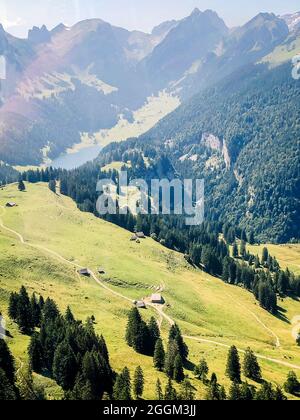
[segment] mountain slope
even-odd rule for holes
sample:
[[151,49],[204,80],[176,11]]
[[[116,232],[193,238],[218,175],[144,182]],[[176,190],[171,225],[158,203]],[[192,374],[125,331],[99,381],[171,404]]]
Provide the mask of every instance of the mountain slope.
[[256,62],[272,51],[288,37],[289,33],[288,27],[284,21],[273,14],[261,13],[243,26],[236,29],[229,33],[228,37],[224,37],[217,50],[210,53],[200,63],[196,72],[187,75],[183,80],[176,84],[176,88],[182,90],[185,99],[192,96],[201,89],[213,84],[241,68],[252,63]]
[[151,55],[150,55],[141,63],[141,67],[145,74],[145,77],[158,88],[162,88],[171,82],[180,79],[185,72],[189,70],[195,61],[204,57],[210,52],[216,49],[218,44],[224,36],[228,33],[228,29],[222,19],[220,19],[216,13],[209,10],[201,12],[196,8],[191,15],[177,24],[169,33],[161,44],[156,47]]
[[134,117],[132,112],[143,106],[152,91],[147,90],[144,81],[135,69],[136,63],[152,52],[156,45],[162,41],[174,24],[169,22],[154,30],[154,34],[147,34],[136,31],[131,32],[111,25],[99,19],[91,19],[78,23],[70,28],[60,24],[50,32],[44,25],[40,28],[34,27],[29,33],[27,40],[18,40],[8,35],[0,27],[0,53],[7,57],[7,79],[2,82],[1,91],[4,101],[0,109],[1,126],[0,139],[0,158],[13,165],[37,165],[48,159],[54,158],[73,145],[81,142],[82,133],[95,133],[103,129],[109,129],[117,124],[120,118],[130,123]]
[[[130,234],[89,214],[80,212],[70,199],[50,192],[46,184],[33,185],[27,184],[27,193],[19,193],[15,184],[0,192],[1,205],[11,199],[20,205],[16,208],[1,212],[0,219],[8,228],[16,231],[25,238],[22,245],[14,233],[0,226],[0,298],[1,310],[6,314],[9,292],[18,290],[23,283],[29,291],[54,298],[63,311],[69,305],[76,316],[84,321],[87,316],[96,315],[96,332],[104,334],[108,345],[112,367],[119,372],[126,364],[132,371],[139,364],[143,367],[147,384],[145,398],[153,398],[156,379],[160,377],[164,385],[167,381],[164,375],[154,371],[151,358],[138,355],[125,345],[124,337],[127,313],[131,306],[130,300],[148,296],[160,285],[164,288],[163,295],[170,306],[163,309],[167,315],[178,322],[184,334],[202,341],[185,338],[190,348],[190,361],[197,363],[200,357],[206,358],[212,370],[216,372],[221,383],[229,387],[229,382],[225,375],[227,347],[234,343],[242,350],[250,346],[260,355],[278,360],[274,362],[260,360],[263,370],[264,378],[282,384],[290,368],[285,363],[300,365],[300,358],[291,333],[291,325],[284,320],[272,316],[257,306],[250,293],[237,287],[232,287],[215,278],[187,266],[182,255],[167,250],[148,238],[140,244],[130,243]],[[14,337],[7,340],[17,357],[24,361],[28,339],[18,333],[15,325],[8,321],[7,327]],[[79,278],[76,273],[76,264],[87,266],[95,272],[99,266],[104,266],[106,274],[98,285],[92,278]],[[281,304],[288,320],[299,314],[299,302],[286,298]],[[197,397],[204,397],[205,390],[199,382],[193,379],[191,372],[187,372],[197,389]],[[153,315],[160,320],[160,314],[150,308],[141,315],[146,319]],[[274,337],[270,330],[279,336],[282,349],[274,349]],[[163,338],[166,338],[169,326],[165,318],[162,325]],[[39,377],[54,392],[59,392],[49,380]]]
[[201,12],[196,9],[191,15],[180,21],[166,22],[154,29],[151,34],[125,30],[98,19],[92,19],[80,22],[69,28],[61,24],[50,31],[44,25],[40,28],[34,27],[29,33],[28,40],[19,40],[9,35],[0,27],[0,54],[7,56],[7,78],[1,84],[1,92],[4,102],[0,108],[1,129],[0,134],[0,159],[12,165],[37,165],[51,161],[69,148],[88,140],[90,145],[97,142],[102,145],[114,138],[121,139],[133,131],[125,129],[129,125],[137,125],[136,133],[145,132],[143,120],[136,119],[137,112],[147,107],[153,96],[157,99],[157,105],[150,107],[148,120],[156,122],[166,114],[165,105],[161,91],[166,91],[163,95],[174,96],[174,107],[181,100],[185,100],[247,65],[259,61],[292,36],[285,21],[272,14],[260,14],[242,27],[229,31],[222,19],[212,10]]
[[300,182],[299,103],[300,85],[292,78],[290,64],[285,64],[270,70],[267,65],[250,66],[239,71],[212,88],[196,96],[160,122],[156,127],[138,139],[121,145],[111,145],[100,154],[106,162],[117,153],[120,157],[131,149],[139,149],[147,156],[159,158],[162,154],[166,154],[176,170],[184,178],[205,178],[207,218],[232,222],[234,226],[239,225],[249,231],[253,230],[261,241],[286,242],[293,238],[299,238],[300,224]]

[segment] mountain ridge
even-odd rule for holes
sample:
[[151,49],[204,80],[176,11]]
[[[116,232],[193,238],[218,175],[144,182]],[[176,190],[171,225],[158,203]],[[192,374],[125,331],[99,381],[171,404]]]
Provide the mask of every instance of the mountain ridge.
[[[50,31],[44,26],[32,30],[28,36],[31,40],[18,40],[2,30],[0,37],[0,54],[7,54],[8,78],[2,84],[2,96],[5,100],[0,109],[2,128],[0,136],[0,155],[2,160],[14,165],[38,165],[46,159],[53,159],[70,147],[81,142],[82,132],[92,137],[102,130],[109,130],[117,125],[120,120],[132,121],[134,112],[144,106],[148,97],[159,95],[162,90],[183,101],[249,63],[254,63],[269,53],[289,35],[287,24],[273,14],[260,14],[242,27],[230,30],[216,13],[210,10],[202,12],[197,8],[192,14],[179,21],[165,22],[148,34],[115,27],[100,19],[92,19],[79,22],[69,28],[61,24]],[[161,112],[158,108],[156,121]]]

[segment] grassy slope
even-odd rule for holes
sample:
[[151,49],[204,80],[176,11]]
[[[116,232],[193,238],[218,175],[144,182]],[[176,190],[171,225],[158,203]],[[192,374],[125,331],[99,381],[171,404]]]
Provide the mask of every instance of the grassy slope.
[[278,46],[268,55],[261,61],[264,62],[268,62],[271,67],[275,67],[285,62],[290,61],[291,61],[293,57],[299,54],[300,44],[300,36],[296,37],[291,36],[288,41],[284,44]]
[[264,247],[267,247],[269,251],[272,256],[276,257],[282,268],[287,268],[287,267],[295,273],[300,274],[300,244],[295,244],[279,245],[281,246],[270,244],[266,245],[254,246],[250,246],[249,249],[254,255],[262,256],[262,251]]
[[[128,232],[85,213],[80,213],[70,199],[51,193],[45,185],[28,185],[26,193],[19,193],[13,184],[0,192],[0,204],[15,200],[20,206],[5,211],[0,215],[6,225],[22,234],[26,241],[41,245],[57,252],[69,260],[94,270],[101,265],[107,270],[106,282],[113,289],[132,299],[148,296],[159,285],[165,285],[164,297],[170,306],[165,312],[177,321],[185,334],[209,339],[230,345],[235,343],[241,350],[250,345],[255,351],[263,355],[300,365],[300,353],[291,335],[292,326],[288,323],[294,316],[300,314],[299,302],[287,299],[282,304],[285,319],[272,317],[258,306],[251,294],[239,288],[228,286],[219,280],[189,268],[181,255],[167,250],[148,238],[139,245],[129,241],[130,236]],[[42,251],[20,244],[14,236],[0,228],[0,307],[6,311],[8,293],[24,284],[32,291],[54,298],[63,311],[68,304],[80,320],[94,314],[97,320],[96,330],[104,334],[110,350],[112,365],[117,371],[126,365],[132,369],[139,364],[144,367],[147,384],[145,397],[152,398],[156,380],[160,376],[164,383],[166,378],[153,370],[151,359],[137,355],[123,343],[127,312],[131,304],[103,289],[91,279],[83,279],[76,275],[75,268]],[[198,343],[188,340],[192,362],[197,362],[202,356],[206,357],[212,370],[216,371],[221,382],[228,386],[228,381],[224,374],[227,349],[211,344]],[[267,361],[261,361],[265,378],[281,384],[290,369]],[[20,336],[13,324],[8,323],[8,329],[13,333],[12,348],[16,357],[25,360],[28,338]],[[279,336],[282,348],[278,349],[274,346],[274,337],[254,318],[254,314]],[[48,392],[52,395],[57,395],[58,390],[49,382]],[[152,309],[142,313],[146,319],[154,313]],[[168,327],[166,320],[163,324],[163,334],[167,335]],[[203,395],[203,389],[199,388],[199,396]]]

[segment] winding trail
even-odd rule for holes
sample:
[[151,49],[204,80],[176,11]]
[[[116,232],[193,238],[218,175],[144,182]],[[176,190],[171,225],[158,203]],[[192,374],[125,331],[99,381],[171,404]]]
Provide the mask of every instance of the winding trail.
[[296,316],[292,319],[291,324],[293,325],[292,334],[293,338],[296,340],[298,339],[300,332],[300,315],[298,316]]
[[[40,245],[32,244],[25,240],[23,236],[18,232],[14,230],[9,228],[3,223],[2,219],[0,219],[0,227],[6,231],[16,236],[23,245],[28,246],[35,249],[41,250],[57,258],[61,261],[73,267],[73,268],[80,269],[85,268],[78,264],[70,261],[65,258],[56,252],[45,247]],[[93,271],[89,270],[91,276],[98,285],[112,294],[131,303],[133,300],[120,293],[113,290],[100,280]],[[152,308],[157,312],[161,320],[160,327],[162,323],[162,319],[165,319],[171,326],[175,324],[175,322],[171,317],[164,313],[163,307],[151,303],[147,303],[148,306]],[[210,344],[218,346],[229,349],[230,345],[225,344],[221,342],[216,341],[202,338],[198,337],[184,335],[183,338],[189,340]],[[297,370],[300,370],[300,366],[296,365],[283,361],[256,354],[257,359],[265,360],[282,366]],[[256,315],[249,311],[270,333],[272,331],[255,316]],[[237,350],[241,353],[245,353],[245,350],[239,349]],[[1,210],[5,212],[5,208],[2,206],[0,206]],[[297,318],[297,323],[300,322],[300,316],[293,319]],[[272,332],[272,335],[278,337]]]
[[[279,348],[280,346],[281,348],[280,340],[276,333],[273,331],[265,324],[260,320],[256,314],[247,308],[239,302],[234,299],[230,294],[226,293],[227,296],[233,301],[249,313],[265,330],[270,333],[271,336],[275,338],[275,346]],[[299,321],[300,323],[300,318]]]

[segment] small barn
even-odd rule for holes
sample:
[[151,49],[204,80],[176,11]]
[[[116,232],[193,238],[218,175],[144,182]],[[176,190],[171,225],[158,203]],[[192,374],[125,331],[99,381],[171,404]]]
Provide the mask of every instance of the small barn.
[[13,202],[10,202],[6,203],[6,205],[7,208],[12,208],[17,206],[17,204]]
[[140,239],[145,239],[146,237],[144,233],[142,232],[137,232],[136,235],[137,238]]
[[155,304],[164,304],[164,300],[161,294],[156,293],[151,296],[151,302]]
[[132,240],[132,242],[137,240],[139,238],[135,235],[133,235],[130,240],[131,242]]
[[146,309],[146,305],[144,301],[137,301],[136,304],[135,304],[138,309]]
[[98,272],[100,275],[105,275],[106,273],[104,268],[100,268],[99,267]]
[[89,270],[86,268],[78,270],[78,274],[82,276],[89,277],[91,276],[89,275],[91,275]]

